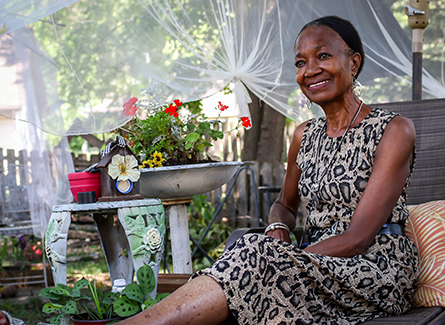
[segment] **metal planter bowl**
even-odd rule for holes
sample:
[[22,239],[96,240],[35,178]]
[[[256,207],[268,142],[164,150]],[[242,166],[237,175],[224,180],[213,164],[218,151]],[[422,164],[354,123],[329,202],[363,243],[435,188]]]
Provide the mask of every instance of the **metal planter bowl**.
[[229,181],[244,163],[235,161],[236,162],[222,162],[195,164],[173,166],[141,169],[140,188],[140,194],[146,198],[175,199],[185,199],[190,198],[194,195],[201,194],[211,191],[220,187]]

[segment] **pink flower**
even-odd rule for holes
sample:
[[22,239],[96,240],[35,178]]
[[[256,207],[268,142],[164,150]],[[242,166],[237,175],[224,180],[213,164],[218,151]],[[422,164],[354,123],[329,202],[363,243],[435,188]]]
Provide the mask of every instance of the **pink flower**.
[[219,100],[218,105],[218,109],[220,109],[222,111],[226,110],[228,107],[227,105],[223,105]]
[[165,110],[165,114],[166,113],[172,116],[177,117],[179,116],[177,112],[177,106],[176,106],[172,104]]
[[133,98],[130,98],[128,102],[127,102],[123,105],[124,111],[127,116],[132,116],[136,113],[137,109],[136,105],[134,104],[136,103],[138,99],[135,97],[131,97]]

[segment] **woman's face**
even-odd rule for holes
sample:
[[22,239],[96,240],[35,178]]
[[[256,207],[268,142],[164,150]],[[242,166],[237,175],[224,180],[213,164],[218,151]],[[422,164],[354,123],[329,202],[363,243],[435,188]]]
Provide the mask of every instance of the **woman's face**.
[[357,53],[351,54],[352,51],[338,34],[326,26],[310,26],[303,31],[297,39],[295,49],[295,64],[297,68],[296,80],[305,96],[312,101],[322,106],[325,103],[330,103],[344,100],[346,95],[352,95],[352,89],[353,77],[356,73],[360,64],[361,56]]

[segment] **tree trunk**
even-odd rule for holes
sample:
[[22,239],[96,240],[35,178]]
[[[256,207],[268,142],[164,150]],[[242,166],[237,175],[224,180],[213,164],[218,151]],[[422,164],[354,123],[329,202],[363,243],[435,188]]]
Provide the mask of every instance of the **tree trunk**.
[[251,114],[252,128],[244,133],[243,143],[244,142],[241,154],[242,161],[256,161],[260,164],[266,162],[275,163],[282,163],[283,150],[285,150],[284,141],[284,130],[286,118],[281,114],[273,109],[265,103],[260,101],[254,94],[249,91],[252,101],[249,107]]
[[[255,186],[257,191],[259,186],[262,187],[258,197],[259,199],[259,216],[262,221],[267,224],[267,218],[271,202],[275,200],[278,194],[271,188],[277,186],[281,186],[285,172],[284,169],[283,157],[285,157],[284,132],[286,118],[281,114],[260,100],[250,92],[252,102],[249,107],[251,113],[252,127],[250,130],[244,132],[243,145],[241,156],[242,161],[251,161],[256,164],[252,166],[255,176]],[[253,181],[251,182],[250,176],[246,176],[246,184],[252,192]],[[254,206],[255,201],[251,201],[249,206]],[[253,194],[249,197],[253,199]]]

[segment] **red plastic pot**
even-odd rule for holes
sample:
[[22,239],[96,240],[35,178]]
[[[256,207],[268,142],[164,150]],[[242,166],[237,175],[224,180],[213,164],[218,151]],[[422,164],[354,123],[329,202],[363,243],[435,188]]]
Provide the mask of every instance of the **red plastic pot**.
[[77,203],[78,201],[78,193],[85,192],[94,192],[97,200],[101,195],[101,191],[100,174],[99,172],[95,173],[85,172],[78,172],[76,173],[72,173],[68,174],[68,179],[70,183],[70,189]]
[[[75,325],[104,325],[111,322],[121,319],[123,318],[119,317],[115,317],[111,319],[97,320],[79,320],[75,316],[71,317],[71,319],[74,324]],[[85,316],[87,316],[87,314],[82,314]]]

